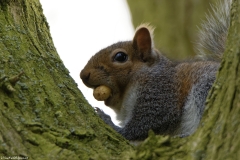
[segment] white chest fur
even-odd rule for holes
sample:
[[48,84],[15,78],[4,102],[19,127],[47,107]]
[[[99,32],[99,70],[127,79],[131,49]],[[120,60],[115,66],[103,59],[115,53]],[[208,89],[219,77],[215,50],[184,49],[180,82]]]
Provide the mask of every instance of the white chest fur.
[[117,114],[116,119],[120,121],[120,124],[118,124],[122,127],[126,125],[132,117],[132,113],[137,99],[137,87],[138,85],[136,84],[132,86],[126,91],[126,92],[123,99],[122,106],[120,111],[115,114]]

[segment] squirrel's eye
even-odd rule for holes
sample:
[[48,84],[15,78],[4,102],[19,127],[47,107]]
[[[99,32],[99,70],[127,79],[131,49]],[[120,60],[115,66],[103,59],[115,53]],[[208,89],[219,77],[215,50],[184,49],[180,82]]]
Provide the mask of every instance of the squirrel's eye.
[[126,61],[128,57],[127,54],[126,54],[123,52],[117,52],[115,55],[114,59],[112,60],[123,63],[124,62]]

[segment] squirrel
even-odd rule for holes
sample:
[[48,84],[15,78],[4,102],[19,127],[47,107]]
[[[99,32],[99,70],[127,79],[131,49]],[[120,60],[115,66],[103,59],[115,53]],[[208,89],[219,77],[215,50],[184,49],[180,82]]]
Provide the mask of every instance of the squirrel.
[[80,76],[84,84],[93,89],[101,85],[104,85],[110,88],[112,92],[110,97],[104,100],[106,106],[110,107],[116,112],[117,118],[121,123],[120,127],[114,124],[109,115],[105,114],[102,110],[96,108],[97,114],[110,126],[128,140],[133,141],[142,141],[148,137],[148,131],[152,130],[155,134],[185,137],[194,133],[200,122],[205,106],[205,102],[209,91],[216,77],[216,73],[220,65],[221,56],[224,52],[226,40],[230,23],[231,0],[223,0],[216,7],[212,7],[213,13],[207,16],[207,20],[202,25],[199,43],[197,48],[199,57],[205,57],[194,60],[179,62],[175,62],[169,59],[154,47],[153,34],[153,27],[147,24],[143,24],[137,27],[135,34],[132,41],[125,41],[116,43],[106,48],[101,50],[91,58],[81,72]]

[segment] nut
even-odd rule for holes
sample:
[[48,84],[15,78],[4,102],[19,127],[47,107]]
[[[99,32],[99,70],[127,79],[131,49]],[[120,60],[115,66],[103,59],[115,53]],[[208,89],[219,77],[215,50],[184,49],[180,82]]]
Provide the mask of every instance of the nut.
[[102,85],[94,89],[93,95],[95,99],[99,101],[103,101],[109,98],[111,94],[111,89],[109,87]]

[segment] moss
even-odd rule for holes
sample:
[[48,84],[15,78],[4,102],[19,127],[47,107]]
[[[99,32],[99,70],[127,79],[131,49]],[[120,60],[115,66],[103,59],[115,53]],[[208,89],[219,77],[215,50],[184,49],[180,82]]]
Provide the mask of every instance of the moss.
[[[99,119],[90,105],[86,102],[73,79],[69,75],[69,71],[65,68],[54,47],[49,31],[49,27],[43,14],[38,0],[15,1],[16,0],[1,0],[0,5],[0,78],[6,76],[11,77],[18,74],[23,70],[24,73],[14,87],[15,92],[8,94],[1,87],[0,92],[0,155],[5,156],[20,155],[29,157],[29,159],[140,159],[236,159],[240,156],[238,151],[240,146],[239,137],[239,93],[239,58],[239,36],[238,36],[239,30],[239,0],[235,0],[235,7],[233,11],[232,29],[230,31],[229,49],[225,54],[218,78],[210,94],[210,98],[207,102],[209,106],[206,111],[201,126],[195,134],[186,138],[175,138],[156,136],[151,132],[149,138],[133,152],[133,148],[127,141]],[[230,85],[226,85],[226,81],[231,82]]]
[[[92,108],[83,97],[76,84],[63,64],[57,53],[52,41],[49,31],[49,27],[43,14],[41,6],[38,0],[14,1],[16,0],[6,0],[0,2],[0,54],[2,58],[0,60],[0,71],[1,77],[5,75],[9,77],[16,75],[23,71],[24,73],[14,87],[15,92],[9,94],[0,89],[0,103],[1,113],[0,120],[3,125],[0,125],[2,138],[0,142],[0,155],[25,155],[32,159],[70,159],[80,159],[88,159],[91,157],[97,157],[99,153],[107,157],[118,157],[120,152],[129,151],[133,148],[120,136],[109,128],[104,128],[104,124],[97,116]],[[105,135],[111,135],[110,139]],[[17,148],[12,147],[10,146],[16,146]]]

